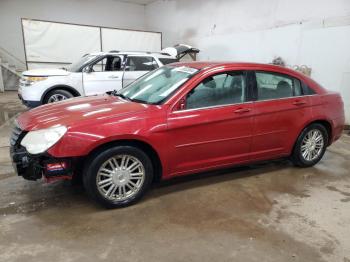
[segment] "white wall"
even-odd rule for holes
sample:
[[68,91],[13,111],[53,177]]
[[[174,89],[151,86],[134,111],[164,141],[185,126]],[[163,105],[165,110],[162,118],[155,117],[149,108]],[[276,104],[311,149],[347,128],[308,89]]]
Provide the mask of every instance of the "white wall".
[[329,89],[340,91],[345,102],[347,123],[350,123],[350,0],[196,0],[159,0],[146,6],[126,3],[114,0],[0,0],[0,49],[4,48],[24,62],[24,53],[20,18],[30,18],[54,21],[105,26],[156,31],[163,32],[163,47],[179,43],[189,43],[201,49],[199,60],[235,60],[261,62],[270,62],[276,56],[282,56],[289,65],[300,65],[304,64],[312,68],[312,77]]
[[329,89],[341,92],[345,103],[347,123],[350,124],[350,0],[293,0],[192,0],[161,0],[146,6],[146,23],[149,30],[163,31],[164,46],[180,43],[192,44],[200,49],[199,60],[227,60],[261,62],[266,63],[271,62],[274,57],[281,56],[290,65],[306,65],[312,68],[312,77],[320,83]]
[[44,0],[0,0],[0,48],[2,47],[24,62],[24,52],[21,28],[21,18],[28,18],[62,22],[104,26],[111,27],[118,27],[128,29],[134,29],[145,30],[145,7],[142,5],[132,4],[110,0]]

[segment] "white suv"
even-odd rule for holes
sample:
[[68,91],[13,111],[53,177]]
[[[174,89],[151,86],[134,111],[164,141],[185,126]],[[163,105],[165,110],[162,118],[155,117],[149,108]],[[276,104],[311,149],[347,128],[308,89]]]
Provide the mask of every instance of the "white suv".
[[19,97],[25,105],[32,108],[44,104],[63,100],[77,96],[84,96],[100,94],[121,89],[138,78],[150,71],[167,64],[177,62],[180,57],[187,53],[198,53],[200,50],[184,45],[180,45],[175,49],[179,51],[176,56],[167,53],[123,52],[113,51],[87,54],[78,61],[67,68],[57,69],[36,69],[23,72],[20,82],[18,92]]

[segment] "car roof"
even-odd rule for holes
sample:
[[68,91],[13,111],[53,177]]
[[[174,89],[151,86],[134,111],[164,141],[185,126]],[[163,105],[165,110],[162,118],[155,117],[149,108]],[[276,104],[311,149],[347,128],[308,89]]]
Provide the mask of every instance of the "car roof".
[[202,69],[212,68],[219,67],[226,67],[230,66],[235,67],[269,67],[278,68],[280,69],[285,67],[283,67],[270,64],[257,63],[245,62],[238,62],[218,61],[197,61],[195,62],[180,62],[174,63],[171,65],[176,66],[183,66],[190,67],[201,70]]
[[184,66],[194,68],[200,70],[207,70],[214,69],[222,67],[229,67],[246,68],[246,69],[250,68],[250,67],[255,69],[253,70],[260,70],[262,71],[267,70],[276,71],[281,73],[285,73],[293,75],[296,75],[303,79],[308,78],[307,76],[299,72],[289,68],[281,66],[279,66],[271,64],[255,63],[249,62],[238,62],[216,61],[197,61],[195,62],[181,62],[173,63],[170,65],[175,66]]
[[158,52],[151,52],[133,51],[110,51],[108,52],[96,52],[88,54],[90,55],[96,55],[100,56],[105,55],[138,55],[147,56],[151,56],[159,58],[170,58],[177,59],[173,57],[170,54]]

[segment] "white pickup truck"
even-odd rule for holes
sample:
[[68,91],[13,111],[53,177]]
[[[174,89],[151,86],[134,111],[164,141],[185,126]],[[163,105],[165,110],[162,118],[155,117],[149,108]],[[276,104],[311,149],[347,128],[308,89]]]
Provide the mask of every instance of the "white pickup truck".
[[175,62],[185,54],[199,53],[199,50],[186,45],[179,45],[172,48],[165,48],[165,52],[159,53],[135,52],[120,52],[116,51],[93,53],[83,56],[80,60],[66,68],[58,69],[35,69],[23,72],[18,91],[18,96],[26,106],[32,108],[44,104],[63,100],[77,96],[84,96],[100,94],[115,90],[119,90],[143,75],[161,66]]

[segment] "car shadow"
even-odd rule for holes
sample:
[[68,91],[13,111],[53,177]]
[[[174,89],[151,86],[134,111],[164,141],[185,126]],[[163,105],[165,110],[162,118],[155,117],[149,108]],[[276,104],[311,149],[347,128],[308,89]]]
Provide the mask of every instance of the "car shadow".
[[[82,185],[76,185],[72,186],[70,181],[60,181],[50,184],[31,182],[26,183],[25,187],[20,189],[19,192],[23,197],[21,201],[15,205],[0,208],[0,214],[23,213],[35,213],[42,210],[57,208],[63,210],[68,210],[74,207],[79,207],[80,212],[93,213],[98,210],[102,211],[106,209],[93,203],[88,197]],[[149,200],[155,199],[167,195],[171,194],[208,186],[251,177],[259,177],[271,172],[284,170],[291,167],[291,163],[287,160],[283,159],[269,161],[243,166],[239,166],[207,172],[198,173],[174,178],[165,181],[161,181],[153,184],[150,191],[146,194],[139,204],[145,203]]]
[[278,160],[273,160],[255,163],[254,164],[238,166],[206,172],[196,173],[188,175],[172,178],[168,180],[158,182],[153,184],[150,193],[145,195],[145,199],[150,198],[154,198],[173,193],[178,192],[184,191],[195,188],[204,187],[210,185],[222,183],[229,181],[237,180],[252,177],[259,177],[264,175],[264,174],[289,168],[293,166],[289,160],[285,159],[276,159]]

